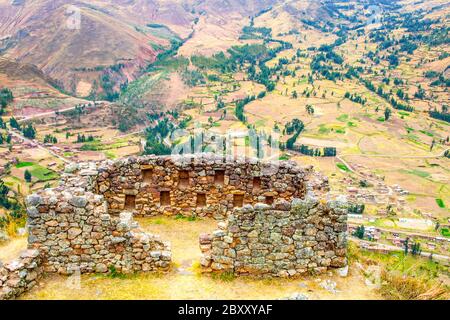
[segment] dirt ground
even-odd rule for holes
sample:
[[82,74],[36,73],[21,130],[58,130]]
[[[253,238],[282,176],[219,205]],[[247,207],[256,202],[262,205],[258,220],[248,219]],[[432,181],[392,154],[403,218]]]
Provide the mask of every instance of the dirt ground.
[[0,244],[0,261],[4,263],[13,260],[19,256],[22,251],[26,249],[27,245],[27,241],[26,237],[16,237],[3,244]]

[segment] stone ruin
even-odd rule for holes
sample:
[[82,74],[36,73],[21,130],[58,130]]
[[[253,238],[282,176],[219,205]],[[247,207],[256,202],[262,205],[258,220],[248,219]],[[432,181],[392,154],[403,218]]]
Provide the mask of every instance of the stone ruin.
[[[297,166],[291,162],[269,163],[259,162],[254,159],[239,159],[210,156],[197,157],[183,156],[175,157],[158,157],[130,158],[114,162],[108,161],[95,168],[81,169],[80,176],[93,174],[92,191],[103,196],[108,203],[109,213],[116,214],[128,209],[141,216],[172,215],[180,214],[187,215],[209,216],[218,219],[224,219],[228,212],[236,207],[241,207],[245,204],[265,203],[271,205],[275,200],[284,199],[289,201],[295,198],[302,198],[306,193],[307,186],[306,182],[312,172],[310,168],[306,170]],[[322,187],[327,188],[325,183]]]
[[323,202],[311,196],[306,196],[304,200],[294,199],[291,203],[284,200],[277,201],[271,206],[265,204],[247,205],[242,208],[233,210],[224,221],[219,223],[219,230],[215,231],[212,235],[206,234],[200,236],[200,243],[203,256],[201,263],[206,271],[227,272],[240,275],[247,275],[289,277],[300,275],[325,273],[329,268],[341,268],[347,266],[347,245],[346,241],[347,221],[347,208],[342,202],[338,201]]
[[116,216],[108,214],[107,204],[102,196],[76,188],[68,188],[59,190],[47,189],[37,195],[29,196],[27,200],[29,222],[29,246],[40,250],[45,257],[44,271],[65,274],[71,274],[75,272],[86,273],[106,273],[113,267],[116,271],[125,273],[143,271],[168,270],[171,259],[170,246],[155,236],[144,233],[132,220],[132,213],[124,212]]
[[[33,257],[32,271],[66,274],[78,273],[134,272],[167,271],[171,264],[170,244],[142,231],[133,220],[133,215],[141,216],[174,215],[211,217],[218,220],[219,229],[211,235],[200,235],[200,247],[203,253],[202,264],[205,272],[215,271],[257,275],[289,277],[310,272],[321,272],[346,265],[346,235],[347,225],[345,205],[340,201],[325,201],[319,198],[329,191],[327,179],[314,172],[311,167],[301,168],[291,161],[261,162],[255,159],[222,157],[208,154],[199,155],[131,157],[114,161],[75,163],[67,165],[58,188],[43,190],[27,198],[29,245]],[[29,280],[27,267],[17,274],[15,266],[0,266],[0,298],[13,298],[34,284],[39,275]]]

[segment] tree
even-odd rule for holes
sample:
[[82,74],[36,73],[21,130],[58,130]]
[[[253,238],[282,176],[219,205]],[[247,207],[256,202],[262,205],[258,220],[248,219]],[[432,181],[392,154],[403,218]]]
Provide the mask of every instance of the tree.
[[51,135],[52,134],[47,134],[46,136],[45,134],[44,141],[42,141],[46,144],[48,143],[52,144],[56,144],[57,142],[57,138]]
[[386,121],[388,121],[390,117],[392,112],[390,108],[386,108],[384,112],[385,120]]
[[359,185],[360,187],[365,188],[369,187],[369,182],[368,184],[367,180],[360,180]]
[[348,212],[352,214],[360,214],[360,215],[364,213],[365,209],[365,205],[363,204],[350,204],[348,208]]
[[223,100],[219,99],[221,100],[218,100],[217,105],[217,109],[223,109],[225,106],[225,102],[224,104]]
[[77,143],[82,143],[86,142],[86,138],[84,134],[82,135],[78,133],[77,138]]
[[150,138],[148,139],[147,139],[144,151],[144,154],[149,155],[153,155],[151,154],[158,155],[170,155],[172,150],[162,142],[158,141],[159,140],[155,138],[155,139]]
[[13,101],[14,98],[12,93],[10,89],[6,88],[2,88],[1,90],[0,88],[0,115],[4,114],[5,110],[5,109],[9,103]]
[[326,157],[336,157],[337,153],[337,149],[334,147],[326,147],[322,150],[324,151],[323,156]]
[[14,117],[11,117],[9,121],[10,122],[10,126],[13,128],[20,130],[20,125]]
[[411,250],[411,254],[415,256],[418,255],[420,255],[422,251],[420,247],[420,243],[418,242],[416,242],[412,245]]
[[364,225],[361,225],[360,227],[359,225],[353,235],[358,238],[360,239],[364,239],[365,232],[365,228]]
[[404,244],[404,254],[406,255],[408,254],[409,246],[409,237],[405,239]]
[[23,127],[23,133],[26,138],[33,139],[36,137],[36,130],[30,122],[24,129]]
[[299,98],[298,97],[297,91],[294,90],[292,94],[292,97],[295,99]]
[[437,232],[440,227],[440,223],[438,220],[435,225],[435,232],[436,230]]
[[26,182],[30,183],[32,179],[32,177],[31,173],[27,170],[25,170],[24,177],[24,178]]
[[424,99],[426,94],[424,89],[419,84],[418,90],[414,95],[415,98],[423,100]]
[[4,183],[4,181],[0,179],[0,206],[4,208],[9,209],[11,206],[11,204],[8,198],[8,194],[10,190]]

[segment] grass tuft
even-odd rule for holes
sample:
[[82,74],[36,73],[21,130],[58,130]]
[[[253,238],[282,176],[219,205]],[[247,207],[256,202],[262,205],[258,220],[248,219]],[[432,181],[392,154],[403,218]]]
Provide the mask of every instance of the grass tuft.
[[214,273],[212,274],[212,278],[215,280],[219,280],[225,282],[230,282],[235,280],[236,279],[236,275],[232,272],[230,271],[226,271],[228,272]]
[[380,288],[380,292],[387,300],[445,300],[449,297],[448,292],[444,286],[421,277],[415,277],[404,275],[398,271],[390,272],[384,269],[381,274],[382,283]]
[[440,208],[445,208],[445,204],[443,200],[439,198],[438,199],[437,197],[436,202]]
[[350,170],[345,164],[341,163],[337,163],[336,166],[341,170],[346,172],[350,172]]

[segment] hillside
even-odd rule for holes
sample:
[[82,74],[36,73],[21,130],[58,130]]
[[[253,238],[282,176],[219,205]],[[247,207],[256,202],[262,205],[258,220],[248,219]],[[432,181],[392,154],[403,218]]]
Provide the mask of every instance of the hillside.
[[[142,26],[135,24],[133,11],[125,19],[106,8],[104,3],[94,4],[87,2],[55,1],[24,2],[20,5],[12,5],[10,1],[5,1],[0,6],[0,37],[2,41],[0,52],[6,57],[14,59],[22,63],[34,64],[47,75],[57,80],[61,87],[80,96],[101,93],[106,96],[119,87],[117,84],[132,80],[139,74],[139,70],[154,60],[161,48],[169,45],[169,40],[156,35]],[[73,19],[77,20],[78,14],[75,10],[79,10],[80,24],[80,30],[76,29],[76,25],[71,25]],[[70,7],[71,3],[75,3],[75,7]]]
[[45,74],[39,69],[35,65],[19,63],[5,58],[0,57],[0,81],[1,87],[5,87],[10,89],[14,96],[14,101],[8,109],[8,114],[18,117],[24,116],[25,117],[45,112],[72,107],[77,104],[86,103],[86,100],[75,98],[61,91],[58,87],[58,83]]
[[[171,46],[171,41],[192,36],[191,42],[195,43],[198,36],[207,43],[205,34],[213,34],[213,39],[219,39],[230,30],[223,23],[233,24],[265,7],[270,1],[249,1],[244,5],[238,1],[230,1],[226,7],[221,5],[216,1],[199,2],[195,1],[127,1],[78,1],[61,0],[29,1],[2,1],[0,3],[0,53],[5,57],[23,63],[35,65],[47,75],[57,81],[61,88],[80,97],[96,97],[113,99],[120,86],[135,79],[148,64],[155,61],[157,55]],[[199,28],[192,34],[194,24],[207,19],[207,26]],[[209,50],[215,44],[210,42]],[[237,37],[238,28],[234,32]]]

